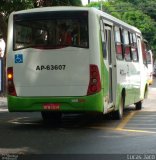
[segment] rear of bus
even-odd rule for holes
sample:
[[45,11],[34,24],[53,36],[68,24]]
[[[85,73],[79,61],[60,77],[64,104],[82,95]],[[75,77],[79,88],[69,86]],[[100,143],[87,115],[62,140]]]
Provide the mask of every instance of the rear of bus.
[[[23,11],[12,13],[9,18],[8,33],[7,62],[7,73],[8,81],[7,85],[8,89],[8,107],[10,112],[21,111],[30,111],[53,112],[84,112],[89,111],[98,112],[102,112],[103,108],[101,87],[99,65],[96,60],[94,63],[95,56],[91,48],[91,44],[92,38],[96,32],[91,31],[89,27],[91,20],[88,9],[76,9],[70,10],[69,6],[66,9],[57,7],[52,8],[48,8],[36,9],[28,11]],[[97,59],[98,55],[96,55]]]

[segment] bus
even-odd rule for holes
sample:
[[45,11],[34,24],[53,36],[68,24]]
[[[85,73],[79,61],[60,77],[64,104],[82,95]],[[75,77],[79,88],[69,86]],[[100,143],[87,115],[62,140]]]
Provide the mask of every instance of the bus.
[[148,83],[150,86],[153,82],[153,74],[154,70],[153,61],[153,55],[152,50],[151,50],[147,40],[144,39],[144,43],[146,52],[147,62],[147,66],[148,70],[147,68],[148,79]]
[[80,7],[67,7],[50,7],[25,10],[11,13],[8,25],[7,52],[7,92],[8,108],[10,112],[41,112],[42,118],[49,121],[54,119],[58,120],[66,113],[96,113],[105,114],[111,112],[114,119],[122,119],[124,108],[134,103],[138,110],[142,108],[142,102],[146,96],[148,89],[147,76],[145,72],[147,69],[144,58],[142,44],[143,38],[140,30],[106,13],[94,8]]

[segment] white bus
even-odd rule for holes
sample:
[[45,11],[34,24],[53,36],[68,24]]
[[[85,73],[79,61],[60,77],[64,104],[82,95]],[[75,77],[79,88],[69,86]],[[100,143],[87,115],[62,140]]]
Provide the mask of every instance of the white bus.
[[10,112],[23,111],[40,111],[44,120],[50,120],[54,118],[60,118],[62,113],[75,112],[95,112],[105,114],[112,111],[114,118],[121,119],[123,114],[123,110],[127,105],[135,104],[137,109],[141,109],[142,105],[142,101],[146,96],[148,89],[147,77],[145,71],[147,68],[142,50],[142,33],[136,28],[127,24],[120,20],[112,16],[94,8],[74,7],[52,7],[40,8],[14,12],[9,16],[7,50],[7,69],[8,107]]
[[153,74],[154,70],[153,61],[153,55],[152,50],[151,50],[149,45],[147,41],[148,40],[144,40],[145,50],[147,59],[147,63],[148,71],[147,69],[148,79],[148,83],[150,86],[153,82]]

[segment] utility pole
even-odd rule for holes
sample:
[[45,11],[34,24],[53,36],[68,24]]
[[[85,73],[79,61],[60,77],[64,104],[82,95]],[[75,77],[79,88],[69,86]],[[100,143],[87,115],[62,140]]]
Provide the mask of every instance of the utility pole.
[[88,0],[88,5],[90,2],[90,0]]

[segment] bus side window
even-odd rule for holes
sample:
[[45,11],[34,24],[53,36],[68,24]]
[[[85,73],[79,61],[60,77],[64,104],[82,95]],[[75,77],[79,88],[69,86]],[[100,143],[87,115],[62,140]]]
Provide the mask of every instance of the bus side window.
[[129,41],[129,34],[127,30],[123,30],[122,34],[123,32],[123,36],[124,50],[125,60],[127,61],[131,61],[132,58],[131,57],[130,42]]
[[144,65],[148,66],[147,65],[147,52],[146,54],[147,50],[146,46],[143,40],[142,42],[142,51],[143,61]]
[[116,52],[116,56],[118,60],[123,60],[124,56],[123,55],[123,45],[121,39],[121,29],[120,28],[115,26],[114,28],[115,36],[115,42]]
[[138,55],[137,43],[136,36],[134,33],[130,33],[130,39],[131,49],[132,57],[133,61],[137,62],[139,60]]
[[107,55],[106,46],[106,40],[105,42],[106,37],[104,36],[106,36],[104,32],[104,24],[101,18],[100,22],[100,26],[101,36],[102,46],[103,58],[106,59],[107,59]]

